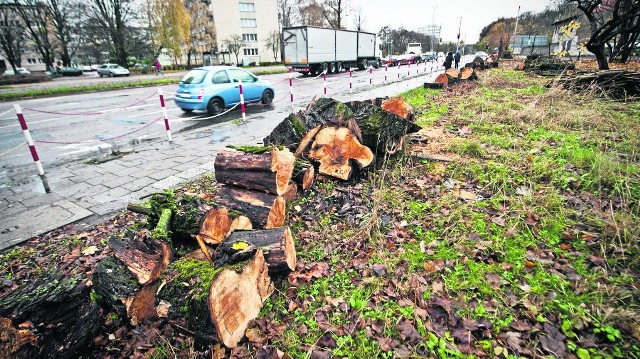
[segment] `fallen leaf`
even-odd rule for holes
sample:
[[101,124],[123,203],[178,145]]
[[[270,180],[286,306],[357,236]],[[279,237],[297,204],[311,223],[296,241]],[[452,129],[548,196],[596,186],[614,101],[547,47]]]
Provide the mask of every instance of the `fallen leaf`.
[[445,188],[450,190],[454,188],[456,184],[456,182],[454,179],[450,178],[449,178],[442,183]]
[[516,188],[516,194],[520,195],[521,196],[528,196],[532,194],[532,192],[531,188],[524,186],[520,186]]
[[400,335],[402,341],[408,344],[414,345],[420,342],[421,338],[420,334],[418,332],[408,319],[402,318],[398,324],[398,328]]
[[499,226],[504,227],[505,225],[505,218],[501,216],[499,217],[493,217],[491,221]]
[[543,323],[543,331],[538,334],[538,339],[543,349],[554,356],[562,358],[566,356],[566,347],[564,341],[566,338],[556,327],[548,323]]
[[83,249],[82,254],[86,256],[95,254],[98,250],[97,246],[90,246]]
[[458,135],[462,136],[466,136],[472,133],[472,131],[469,127],[465,126],[464,126],[458,129]]
[[260,330],[256,328],[250,328],[246,330],[245,334],[249,341],[255,343],[259,344],[263,344],[267,341],[267,337],[260,333]]
[[319,262],[319,263],[310,264],[309,268],[305,268],[301,271],[293,272],[289,274],[288,279],[289,283],[295,286],[299,285],[302,282],[306,283],[310,282],[314,278],[320,278],[328,274],[329,267],[326,262]]
[[477,196],[477,194],[476,193],[460,189],[458,192],[458,198],[469,201],[476,200]]
[[376,264],[373,264],[372,269],[375,275],[381,277],[386,275],[386,265],[378,263],[374,263]]
[[443,259],[440,259],[440,258],[433,261],[429,261],[424,263],[424,267],[427,272],[427,273],[431,274],[432,273],[441,271],[444,267],[444,263]]

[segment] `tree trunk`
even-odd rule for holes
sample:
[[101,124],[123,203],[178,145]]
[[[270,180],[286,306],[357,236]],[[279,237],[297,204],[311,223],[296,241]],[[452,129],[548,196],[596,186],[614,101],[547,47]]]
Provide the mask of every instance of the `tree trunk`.
[[269,269],[269,273],[273,275],[281,274],[284,272],[294,271],[296,266],[296,252],[292,235],[289,227],[280,227],[278,228],[263,230],[241,231],[234,232],[218,249],[218,253],[232,254],[238,251],[233,248],[237,243],[245,243],[251,246],[262,249]]
[[434,83],[439,84],[444,87],[447,87],[449,83],[449,80],[447,76],[443,73],[442,73],[438,75],[434,81]]
[[130,239],[124,239],[114,236],[109,239],[109,246],[113,251],[115,257],[122,261],[136,278],[139,283],[143,285],[151,283],[158,279],[166,266],[171,262],[173,254],[171,247],[165,242],[160,241],[149,238],[145,238],[144,234],[140,234]]
[[367,147],[361,144],[352,132],[348,128],[342,127],[338,128],[330,127],[326,127],[316,135],[315,140],[309,153],[310,158],[314,159],[320,163],[319,172],[328,175],[345,180],[349,180],[352,174],[351,160],[357,162],[360,168],[365,167],[372,163],[375,157],[372,151]]
[[231,209],[238,211],[247,217],[251,222],[253,228],[262,229],[266,229],[279,227],[284,224],[285,216],[285,201],[282,197],[267,193],[255,191],[227,185],[220,185],[217,192],[216,202]]
[[217,183],[229,184],[249,189],[253,189],[278,195],[282,195],[286,189],[291,178],[295,161],[295,157],[288,149],[280,150],[274,148],[269,152],[259,154],[255,154],[238,151],[223,150],[218,153],[215,160],[216,177]]
[[65,276],[59,272],[38,279],[11,292],[0,299],[0,356],[11,358],[75,358],[85,353],[92,340],[100,330],[103,320],[100,307],[90,299],[90,289],[85,282]]
[[475,70],[469,67],[464,67],[460,72],[460,80],[477,80],[477,75],[475,72]]
[[296,183],[292,181],[291,181],[288,186],[286,191],[282,196],[285,201],[285,203],[289,203],[293,201],[297,195],[298,193],[298,187]]
[[380,107],[384,110],[399,116],[404,119],[412,123],[416,122],[415,121],[414,116],[414,111],[412,107],[408,104],[404,98],[398,97],[394,97],[392,98],[386,99],[381,102]]
[[598,63],[599,70],[608,70],[609,68],[607,57],[605,51],[604,44],[591,44],[589,42],[586,46],[587,50],[588,50],[594,54]]

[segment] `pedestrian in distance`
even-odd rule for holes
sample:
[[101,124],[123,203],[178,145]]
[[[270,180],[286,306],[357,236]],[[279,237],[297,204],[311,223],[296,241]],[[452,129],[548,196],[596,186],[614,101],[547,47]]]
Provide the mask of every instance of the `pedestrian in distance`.
[[154,60],[153,64],[155,68],[156,76],[160,75],[164,75],[163,71],[161,69],[161,65],[157,57]]
[[457,51],[455,55],[454,54],[455,69],[457,69],[459,68],[459,64],[461,56],[459,52]]
[[445,59],[444,64],[445,70],[448,70],[452,65],[454,59],[453,54],[451,51],[449,51]]

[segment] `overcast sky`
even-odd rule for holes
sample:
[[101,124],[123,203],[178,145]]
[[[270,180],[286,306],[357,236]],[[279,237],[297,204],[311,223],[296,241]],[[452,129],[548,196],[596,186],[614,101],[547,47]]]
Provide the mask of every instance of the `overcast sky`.
[[433,21],[435,6],[435,24],[442,26],[442,41],[455,41],[461,18],[461,37],[468,43],[474,43],[478,41],[479,34],[483,27],[500,17],[516,17],[519,5],[521,13],[528,11],[535,12],[541,11],[551,4],[553,0],[348,0],[350,15],[345,24],[348,29],[355,29],[353,16],[360,8],[364,22],[364,31],[377,33],[382,26],[389,26],[395,29],[402,27],[408,30],[416,30],[420,27],[430,25]]

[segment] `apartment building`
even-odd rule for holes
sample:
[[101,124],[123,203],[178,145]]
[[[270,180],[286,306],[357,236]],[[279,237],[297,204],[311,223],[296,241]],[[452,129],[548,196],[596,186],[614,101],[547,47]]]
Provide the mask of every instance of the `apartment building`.
[[235,35],[241,35],[245,46],[239,51],[238,63],[269,62],[274,62],[273,51],[265,45],[265,41],[273,31],[279,32],[277,0],[211,0],[210,9],[213,15],[216,32],[216,42],[219,50],[212,55],[212,63],[235,63],[236,59],[234,53],[229,53],[224,44],[225,40]]

